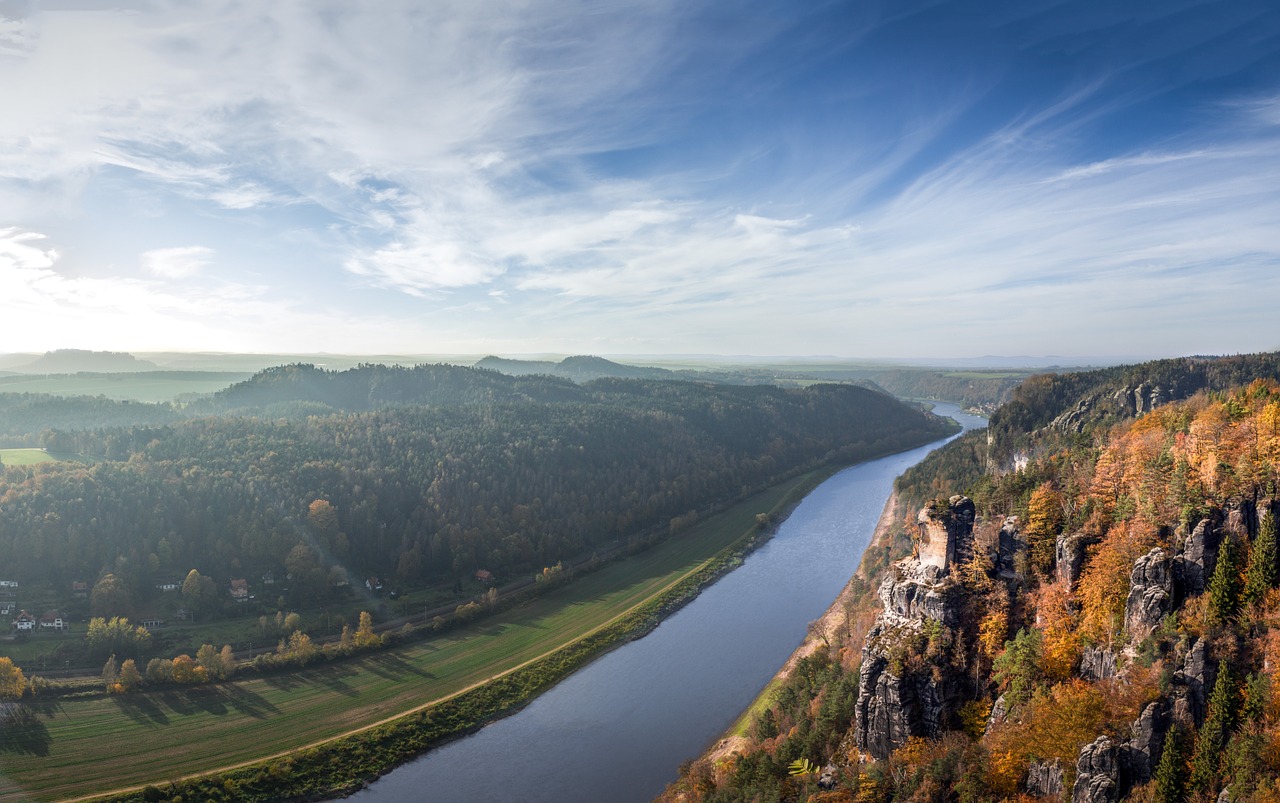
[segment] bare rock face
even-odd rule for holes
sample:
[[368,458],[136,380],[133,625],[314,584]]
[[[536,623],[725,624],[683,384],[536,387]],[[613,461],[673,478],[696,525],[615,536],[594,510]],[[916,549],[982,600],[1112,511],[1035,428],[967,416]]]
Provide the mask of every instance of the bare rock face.
[[1221,517],[1219,513],[1201,520],[1188,537],[1183,552],[1181,566],[1182,585],[1186,596],[1195,596],[1204,592],[1216,566],[1217,555],[1222,536],[1220,531]]
[[1069,589],[1074,590],[1083,569],[1088,546],[1097,542],[1097,538],[1091,538],[1082,534],[1064,534],[1057,537],[1055,548],[1055,570],[1058,581],[1067,583]]
[[1104,680],[1117,677],[1119,673],[1117,656],[1115,652],[1110,649],[1099,646],[1090,646],[1083,649],[1079,674],[1085,680]]
[[1129,787],[1146,783],[1151,780],[1160,761],[1166,736],[1170,726],[1170,705],[1162,698],[1147,705],[1131,727],[1131,738],[1122,745],[1119,755],[1123,777]]
[[1206,642],[1198,639],[1186,654],[1183,664],[1175,673],[1173,679],[1174,687],[1173,718],[1187,726],[1201,727],[1206,714],[1207,697],[1216,680],[1216,667],[1210,662]]
[[927,506],[918,513],[919,537],[917,548],[917,557],[922,565],[936,567],[942,574],[946,574],[954,564],[963,563],[973,557],[973,526],[976,509],[973,502],[966,497],[957,495],[950,498],[947,508]]
[[1063,770],[1057,759],[1047,763],[1036,761],[1031,763],[1025,784],[1026,791],[1029,795],[1060,800],[1064,791]]
[[889,621],[920,619],[931,619],[949,625],[954,606],[947,604],[951,585],[945,582],[936,566],[910,559],[896,563],[877,592],[884,609],[883,617]]
[[1077,763],[1077,778],[1074,786],[1072,799],[1073,803],[1116,803],[1120,795],[1120,770],[1116,747],[1108,737],[1102,736],[1082,748]]
[[1131,575],[1131,589],[1126,603],[1125,628],[1133,641],[1140,641],[1148,636],[1172,610],[1174,599],[1173,566],[1171,557],[1158,547],[1136,560]]
[[998,576],[1007,583],[1017,582],[1023,579],[1019,574],[1017,566],[1017,556],[1026,550],[1026,543],[1021,536],[1020,521],[1017,516],[1009,516],[1004,521],[998,534],[996,568]]
[[901,653],[916,638],[925,619],[950,626],[955,622],[959,608],[952,600],[954,585],[947,573],[958,562],[972,559],[975,507],[970,499],[955,495],[944,510],[934,506],[924,508],[918,516],[920,535],[915,556],[896,562],[879,591],[883,609],[863,644],[858,701],[855,706],[855,743],[860,750],[882,760],[913,736],[937,738],[952,721],[960,698],[960,681],[953,673],[937,671],[932,665],[908,670]]
[[858,749],[878,759],[885,759],[896,749],[904,745],[910,737],[936,738],[942,735],[947,724],[947,712],[955,708],[954,695],[945,676],[938,678],[927,668],[922,672],[900,671],[896,675],[888,657],[892,641],[901,634],[894,629],[883,630],[877,624],[868,635],[868,641],[863,650],[858,699],[855,708],[856,723],[855,740]]

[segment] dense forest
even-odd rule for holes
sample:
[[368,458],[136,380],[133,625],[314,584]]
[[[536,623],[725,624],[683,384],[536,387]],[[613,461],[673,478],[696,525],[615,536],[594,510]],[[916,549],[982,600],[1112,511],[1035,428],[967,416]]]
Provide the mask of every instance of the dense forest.
[[[267,370],[181,412],[157,407],[155,423],[42,432],[47,447],[93,459],[5,468],[0,484],[0,561],[7,579],[65,589],[74,581],[93,583],[109,574],[122,591],[106,614],[125,613],[159,583],[183,579],[192,568],[224,585],[232,578],[287,577],[291,604],[312,604],[340,585],[376,575],[410,585],[467,577],[483,568],[499,579],[530,573],[641,533],[674,533],[703,514],[810,467],[855,461],[933,440],[949,431],[948,423],[871,389],[821,384],[804,390],[615,379],[581,385],[548,377],[509,377],[490,371],[444,366],[401,368],[366,366],[338,373],[299,365]],[[81,400],[88,409],[127,410],[133,406]],[[28,401],[0,400],[20,411]]]
[[[732,753],[690,763],[665,795],[666,800],[986,801],[999,800],[1267,801],[1280,799],[1280,572],[1275,518],[1280,511],[1280,384],[1275,379],[1277,354],[1218,359],[1192,359],[1031,380],[992,419],[992,440],[982,431],[954,441],[899,479],[900,517],[884,544],[867,552],[841,627],[757,716]],[[943,571],[934,533],[945,532],[955,559]]]

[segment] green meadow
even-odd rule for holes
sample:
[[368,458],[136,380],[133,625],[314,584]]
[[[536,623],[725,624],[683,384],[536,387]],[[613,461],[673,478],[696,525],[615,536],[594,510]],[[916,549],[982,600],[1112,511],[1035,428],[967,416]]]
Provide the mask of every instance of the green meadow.
[[19,731],[11,731],[0,745],[0,800],[53,800],[101,793],[232,768],[357,732],[425,707],[553,653],[613,623],[696,572],[721,553],[737,548],[754,529],[757,513],[777,510],[815,476],[810,473],[768,490],[647,551],[579,577],[567,585],[463,629],[402,647],[300,671],[200,687],[178,688],[116,696],[98,694],[33,700],[29,705],[38,717]]

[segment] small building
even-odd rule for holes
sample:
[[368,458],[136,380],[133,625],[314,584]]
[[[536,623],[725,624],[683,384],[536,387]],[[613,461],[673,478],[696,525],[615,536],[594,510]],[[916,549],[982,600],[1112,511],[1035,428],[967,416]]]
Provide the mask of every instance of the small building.
[[34,617],[23,609],[12,622],[11,628],[20,632],[29,632],[35,630],[36,621]]
[[73,597],[82,599],[88,597],[89,593],[89,585],[87,581],[79,580],[74,580],[71,584],[71,592]]
[[157,628],[161,627],[165,624],[164,620],[156,618],[150,618],[148,619],[143,619],[140,623],[141,625],[149,630],[153,630]]
[[250,597],[246,578],[232,579],[230,583],[230,594],[233,600],[238,603],[243,603],[248,601]]
[[273,571],[265,571],[261,577],[261,582],[263,586],[273,585],[277,582]]
[[155,584],[155,589],[165,592],[176,591],[180,589],[181,584],[174,580],[165,580]]
[[377,593],[382,591],[384,586],[381,580],[376,576],[370,576],[365,582],[366,588],[371,592]]
[[5,616],[12,615],[16,607],[16,603],[12,600],[0,600],[0,616]]
[[16,589],[20,586],[17,581],[9,580],[0,580],[0,588]]
[[474,576],[476,580],[482,583],[487,584],[491,583],[493,579],[492,573],[487,570],[481,569],[476,571]]
[[42,615],[39,620],[39,626],[41,630],[66,630],[67,626],[59,612],[55,611],[49,611]]

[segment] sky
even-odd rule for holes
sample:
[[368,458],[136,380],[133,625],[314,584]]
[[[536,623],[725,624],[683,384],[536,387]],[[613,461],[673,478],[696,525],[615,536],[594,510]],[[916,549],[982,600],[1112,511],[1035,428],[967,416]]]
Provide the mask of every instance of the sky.
[[922,357],[1224,354],[1280,349],[1280,7],[1271,0],[1123,2],[566,0],[21,2],[0,0],[0,352],[65,348],[367,354],[718,354]]

